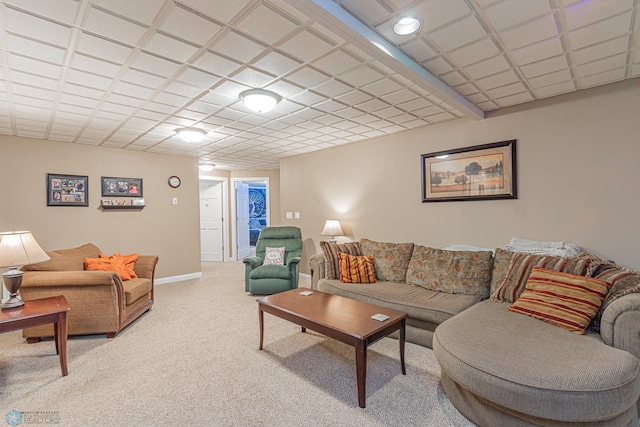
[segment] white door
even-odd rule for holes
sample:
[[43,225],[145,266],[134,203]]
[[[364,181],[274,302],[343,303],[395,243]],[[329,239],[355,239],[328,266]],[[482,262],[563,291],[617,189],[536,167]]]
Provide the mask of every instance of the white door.
[[248,184],[243,182],[236,182],[236,202],[237,224],[237,249],[238,259],[245,258],[251,254],[250,242],[249,219],[250,221]]
[[201,249],[201,261],[223,261],[223,223],[222,182],[210,181],[200,181],[200,227]]

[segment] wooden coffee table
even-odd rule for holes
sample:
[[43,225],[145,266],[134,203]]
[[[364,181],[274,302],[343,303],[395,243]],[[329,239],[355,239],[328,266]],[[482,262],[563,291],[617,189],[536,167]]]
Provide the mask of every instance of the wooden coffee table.
[[[268,296],[257,298],[259,309],[260,343],[259,350],[263,349],[264,325],[264,311],[301,326],[303,333],[308,328],[329,337],[353,346],[356,354],[357,385],[359,406],[364,409],[366,405],[366,373],[367,347],[393,332],[399,329],[399,339],[401,370],[402,374],[406,375],[404,352],[405,346],[405,325],[407,314],[394,310],[359,301],[314,290],[310,296],[303,296],[299,292],[312,290],[304,288],[300,288]],[[370,318],[377,313],[387,314],[390,318],[381,322]]]
[[26,301],[24,305],[20,307],[9,309],[0,310],[0,333],[3,333],[53,323],[54,325],[54,337],[56,349],[56,353],[59,354],[62,376],[68,376],[66,346],[67,348],[67,312],[70,308],[64,296],[55,296],[55,297]]

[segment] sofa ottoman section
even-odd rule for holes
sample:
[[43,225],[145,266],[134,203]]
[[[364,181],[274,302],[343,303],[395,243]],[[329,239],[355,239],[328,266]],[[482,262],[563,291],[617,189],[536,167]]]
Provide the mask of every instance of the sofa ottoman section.
[[481,420],[488,425],[499,425],[510,419],[510,425],[637,425],[637,401],[640,394],[640,360],[628,352],[604,344],[598,335],[582,336],[532,318],[508,311],[509,304],[491,301],[483,301],[439,325],[434,334],[433,349],[442,370],[442,383],[446,393],[463,414],[476,421]]

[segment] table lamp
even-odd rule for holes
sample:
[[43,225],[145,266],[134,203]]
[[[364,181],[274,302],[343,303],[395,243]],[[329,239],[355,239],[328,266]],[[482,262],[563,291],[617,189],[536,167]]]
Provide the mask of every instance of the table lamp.
[[47,261],[51,259],[38,244],[30,231],[16,231],[12,232],[4,232],[0,233],[0,267],[10,267],[7,271],[2,274],[4,285],[10,293],[10,297],[7,301],[0,304],[0,309],[7,309],[20,307],[25,304],[19,297],[17,293],[21,285],[23,273],[18,267],[24,265]]
[[338,220],[327,220],[323,229],[321,235],[326,236],[331,236],[330,243],[336,243],[335,236],[340,236],[344,235],[343,231]]

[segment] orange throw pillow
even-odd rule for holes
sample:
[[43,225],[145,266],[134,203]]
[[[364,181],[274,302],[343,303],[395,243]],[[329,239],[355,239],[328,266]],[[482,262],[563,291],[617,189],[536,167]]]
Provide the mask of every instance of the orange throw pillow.
[[107,259],[111,260],[114,264],[118,265],[120,269],[124,272],[124,275],[118,272],[123,280],[127,280],[134,279],[138,277],[135,272],[134,267],[135,261],[139,258],[139,254],[121,255],[118,251],[112,255],[106,255],[100,252],[100,259]]
[[113,261],[113,260],[106,258],[85,258],[84,263],[85,270],[94,271],[109,271],[117,273],[123,281],[132,279],[131,278],[127,271],[124,267],[122,263]]
[[339,271],[340,275],[339,280],[344,283],[376,283],[377,281],[373,256],[354,256],[340,252],[338,252],[339,264]]

